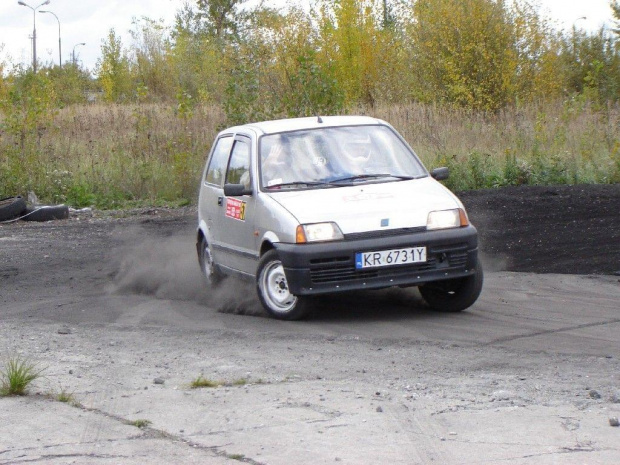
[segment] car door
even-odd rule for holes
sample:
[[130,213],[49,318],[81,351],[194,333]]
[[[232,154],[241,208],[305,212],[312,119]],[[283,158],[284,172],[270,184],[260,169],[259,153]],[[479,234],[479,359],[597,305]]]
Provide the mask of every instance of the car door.
[[233,144],[227,168],[225,182],[227,184],[243,184],[252,191],[253,195],[227,196],[223,195],[221,209],[219,215],[223,235],[221,241],[222,250],[224,253],[223,264],[232,269],[247,274],[254,274],[258,260],[257,243],[257,238],[254,233],[255,227],[255,181],[252,175],[252,145],[250,137],[243,135],[236,135]]
[[223,189],[226,171],[234,138],[232,134],[220,136],[215,142],[213,149],[206,168],[200,194],[199,204],[200,210],[200,216],[206,223],[207,228],[206,230],[207,240],[210,245],[213,258],[215,263],[219,264],[223,264],[223,255],[221,247],[222,237],[226,235],[223,230],[223,226],[219,218],[222,207]]

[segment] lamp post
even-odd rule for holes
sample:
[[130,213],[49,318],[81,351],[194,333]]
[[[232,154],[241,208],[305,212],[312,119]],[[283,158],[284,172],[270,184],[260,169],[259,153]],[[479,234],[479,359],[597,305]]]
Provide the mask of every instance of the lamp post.
[[574,20],[573,25],[573,27],[577,27],[575,26],[578,21],[583,20],[587,20],[587,17],[586,16],[582,16]]
[[33,71],[36,75],[37,68],[36,47],[36,10],[42,6],[50,4],[50,0],[47,0],[34,8],[24,2],[20,0],[17,4],[30,8],[33,12],[33,35],[32,40],[33,62]]
[[72,55],[72,61],[74,66],[76,65],[75,50],[76,47],[78,46],[82,46],[87,45],[84,43],[78,43],[74,45]]
[[56,19],[58,23],[58,28],[59,34],[58,32],[59,40],[58,38],[59,46],[59,67],[62,67],[62,63],[61,42],[61,36],[60,23],[59,19],[56,14],[51,11],[47,10],[40,10],[39,13],[48,13],[53,15]]

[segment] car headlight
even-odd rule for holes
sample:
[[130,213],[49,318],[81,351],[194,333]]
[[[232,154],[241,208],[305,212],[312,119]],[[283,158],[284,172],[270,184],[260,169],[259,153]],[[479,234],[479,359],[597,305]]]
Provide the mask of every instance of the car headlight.
[[466,214],[463,209],[456,209],[437,211],[433,211],[429,213],[427,221],[427,230],[432,230],[452,228],[456,228],[464,226],[468,226],[469,222]]
[[324,223],[306,224],[297,226],[296,235],[296,243],[302,243],[328,241],[340,240],[343,239],[343,235],[337,224],[332,222],[328,222]]

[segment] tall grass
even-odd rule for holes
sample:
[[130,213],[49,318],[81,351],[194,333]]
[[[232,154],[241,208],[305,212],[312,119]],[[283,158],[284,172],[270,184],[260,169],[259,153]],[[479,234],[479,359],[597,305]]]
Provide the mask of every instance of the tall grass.
[[456,190],[497,187],[508,185],[541,184],[620,183],[620,107],[596,108],[578,99],[516,110],[505,110],[495,115],[491,115],[455,109],[413,105],[378,108],[372,114],[392,123],[412,146],[428,167],[449,166],[452,174],[447,184]]
[[[56,114],[51,125],[41,130],[25,144],[0,132],[0,197],[26,193],[31,190],[46,202],[64,202],[76,207],[92,205],[103,208],[114,208],[135,204],[183,204],[195,202],[200,174],[213,139],[219,129],[225,125],[225,115],[219,106],[197,106],[190,112],[178,112],[176,106],[144,104],[126,105],[102,105],[69,106]],[[382,106],[354,109],[351,113],[369,114],[387,120],[400,131],[428,167],[449,166],[453,174],[447,184],[455,190],[523,184],[620,183],[620,111],[619,107],[595,108],[580,99],[507,111],[492,115],[418,104]]]
[[0,370],[0,397],[9,396],[21,396],[26,395],[28,388],[32,382],[41,377],[45,368],[38,368],[36,364],[26,359],[16,356],[8,359],[5,364],[4,369]]

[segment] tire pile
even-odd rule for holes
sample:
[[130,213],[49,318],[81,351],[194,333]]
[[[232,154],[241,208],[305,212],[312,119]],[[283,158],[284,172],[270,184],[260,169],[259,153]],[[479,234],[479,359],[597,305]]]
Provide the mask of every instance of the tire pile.
[[50,206],[28,206],[26,202],[21,196],[0,199],[0,223],[8,223],[20,220],[29,221],[37,221],[41,222],[55,220],[65,219],[69,217],[69,207],[64,205]]

